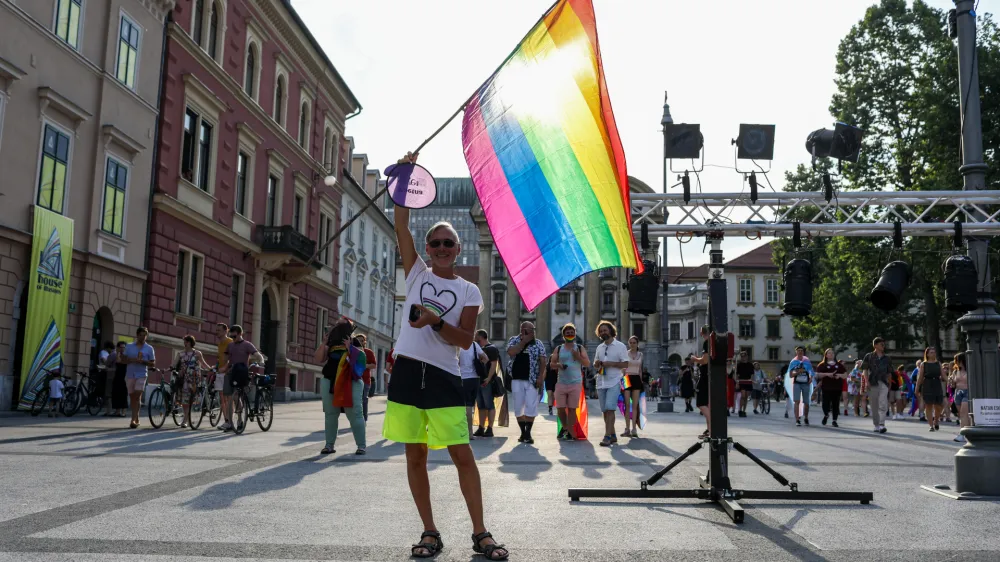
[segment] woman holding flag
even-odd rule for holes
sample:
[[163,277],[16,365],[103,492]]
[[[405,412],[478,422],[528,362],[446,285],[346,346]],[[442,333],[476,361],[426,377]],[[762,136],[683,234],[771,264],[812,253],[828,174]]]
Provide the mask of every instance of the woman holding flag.
[[[428,230],[425,239],[425,250],[430,259],[430,268],[420,257],[409,229],[409,208],[395,206],[394,225],[405,277],[406,297],[403,310],[409,319],[402,322],[395,350],[395,362],[389,387],[383,434],[386,439],[404,443],[409,487],[424,527],[420,541],[410,549],[415,558],[430,558],[439,553],[444,545],[433,518],[427,464],[428,450],[446,448],[458,471],[459,483],[472,520],[473,549],[490,560],[508,559],[509,551],[494,541],[484,524],[481,480],[471,447],[458,357],[459,351],[472,345],[476,319],[484,306],[479,288],[455,274],[455,264],[461,249],[458,234],[450,223],[437,223]],[[402,162],[416,163],[416,154],[408,154]]]

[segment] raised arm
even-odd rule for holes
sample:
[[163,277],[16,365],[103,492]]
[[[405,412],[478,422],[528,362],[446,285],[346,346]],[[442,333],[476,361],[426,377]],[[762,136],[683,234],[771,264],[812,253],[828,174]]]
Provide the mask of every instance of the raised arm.
[[[409,228],[410,209],[400,206],[395,206],[394,211],[394,227],[397,240],[397,244],[400,254],[404,271],[404,277],[408,276],[410,270],[414,263],[419,257],[412,235]],[[397,162],[401,164],[406,162],[415,163],[417,158],[416,154],[409,153]],[[466,345],[463,349],[469,347]]]

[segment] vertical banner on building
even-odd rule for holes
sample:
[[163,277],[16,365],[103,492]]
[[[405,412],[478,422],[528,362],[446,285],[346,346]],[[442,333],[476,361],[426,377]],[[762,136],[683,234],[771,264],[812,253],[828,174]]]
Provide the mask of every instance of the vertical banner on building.
[[73,246],[73,220],[35,205],[33,214],[34,225],[30,267],[28,271],[28,299],[20,381],[20,394],[19,409],[29,409],[35,397],[35,391],[45,379],[47,370],[57,369],[61,366],[68,312],[69,285]]

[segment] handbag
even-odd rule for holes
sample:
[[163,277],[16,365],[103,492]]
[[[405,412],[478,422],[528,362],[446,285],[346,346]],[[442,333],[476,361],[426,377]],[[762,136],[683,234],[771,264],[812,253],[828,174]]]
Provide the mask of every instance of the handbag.
[[504,383],[499,376],[494,376],[491,380],[491,392],[493,396],[502,396],[505,392],[505,388]]

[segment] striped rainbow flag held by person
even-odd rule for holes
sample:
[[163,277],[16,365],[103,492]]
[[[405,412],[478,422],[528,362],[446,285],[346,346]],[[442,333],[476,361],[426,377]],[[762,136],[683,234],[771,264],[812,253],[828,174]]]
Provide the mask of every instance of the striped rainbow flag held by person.
[[462,134],[465,157],[494,241],[527,308],[533,311],[540,302],[583,274],[608,267],[627,267],[642,272],[642,264],[631,228],[629,187],[624,155],[607,92],[598,43],[592,0],[560,0],[548,11],[507,60],[468,102],[464,112]]

